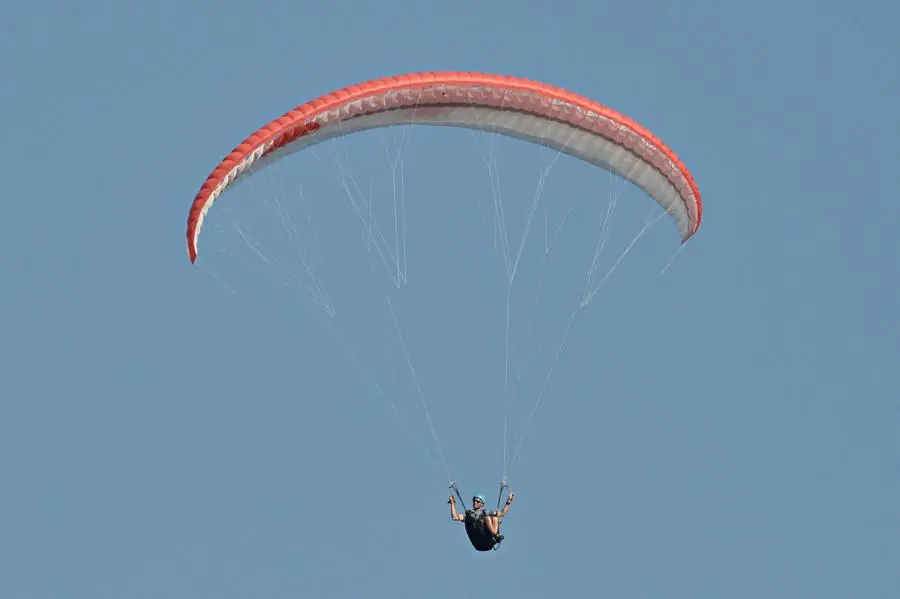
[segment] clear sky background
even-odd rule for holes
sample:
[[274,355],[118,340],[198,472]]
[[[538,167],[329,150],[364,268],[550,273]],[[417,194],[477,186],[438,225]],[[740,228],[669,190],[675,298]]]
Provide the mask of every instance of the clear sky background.
[[[894,598],[900,596],[900,321],[897,317],[900,63],[896,6],[888,2],[571,2],[210,2],[19,2],[4,7],[0,25],[0,101],[3,232],[0,245],[0,597],[25,598],[312,597]],[[415,129],[366,134],[291,158],[223,198],[210,215],[196,266],[186,259],[183,229],[192,196],[219,159],[255,128],[310,98],[371,77],[438,69],[480,70],[534,78],[582,93],[635,118],[668,142],[695,174],[705,202],[704,226],[682,250],[669,220],[656,222],[584,310],[572,311],[611,197],[618,201],[604,268],[613,264],[655,206],[644,195],[583,164],[522,143],[452,130]],[[465,496],[495,493],[504,468],[504,415],[508,416],[507,456],[524,439],[508,474],[518,497],[505,524],[502,550],[478,555],[447,513],[448,474],[457,479]],[[542,169],[552,162],[511,296],[510,383],[504,393],[506,278],[492,232],[492,181],[499,181],[512,248],[517,248]],[[396,289],[347,200],[364,196],[393,249],[393,181],[402,181],[407,254],[404,285]],[[310,300],[303,257],[319,277],[335,317]],[[299,236],[290,244],[276,210],[287,210]],[[402,177],[392,178],[389,154],[403,158]],[[539,396],[539,408],[524,438],[524,424]],[[570,315],[575,323],[554,360]],[[351,175],[363,195],[344,192]]]

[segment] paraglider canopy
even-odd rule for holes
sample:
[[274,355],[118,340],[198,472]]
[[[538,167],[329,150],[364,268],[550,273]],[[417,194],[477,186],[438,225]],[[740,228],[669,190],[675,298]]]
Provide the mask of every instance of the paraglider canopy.
[[292,152],[338,136],[379,127],[404,124],[444,125],[489,130],[556,149],[611,171],[645,190],[672,218],[684,243],[699,229],[702,215],[701,197],[693,176],[675,153],[647,129],[627,117],[592,100],[560,88],[522,78],[471,72],[425,72],[378,79],[350,86],[298,106],[252,133],[217,165],[197,193],[190,209],[186,234],[189,259],[194,263],[204,217],[217,198],[236,180]]

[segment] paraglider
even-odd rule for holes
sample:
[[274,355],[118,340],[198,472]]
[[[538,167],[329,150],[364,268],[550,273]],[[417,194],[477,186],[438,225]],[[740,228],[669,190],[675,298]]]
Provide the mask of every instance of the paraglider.
[[[205,217],[215,202],[230,186],[286,156],[334,138],[376,128],[413,124],[485,130],[544,146],[609,171],[645,191],[671,218],[683,244],[698,231],[702,218],[702,202],[698,186],[684,163],[663,141],[637,122],[591,99],[563,89],[524,78],[485,73],[448,71],[414,73],[366,81],[329,93],[294,108],[256,130],[215,166],[196,194],[189,210],[186,233],[187,252],[191,264],[197,260],[199,240]],[[486,512],[484,496],[473,497],[473,510],[466,509],[455,483],[450,485],[455,493],[449,500],[452,521],[465,523],[467,535],[476,551],[493,551],[505,537],[500,532],[500,521],[506,516],[516,495],[510,492],[502,509]],[[465,512],[459,513],[456,508],[457,496]],[[507,337],[509,324],[507,297]],[[501,482],[501,496],[506,484]]]

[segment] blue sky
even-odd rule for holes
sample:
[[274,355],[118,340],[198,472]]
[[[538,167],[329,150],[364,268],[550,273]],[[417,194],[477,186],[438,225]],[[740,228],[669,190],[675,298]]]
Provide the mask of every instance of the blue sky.
[[[241,597],[345,597],[886,598],[900,596],[900,420],[898,280],[896,137],[900,134],[900,45],[894,32],[898,11],[888,3],[784,2],[401,2],[357,3],[97,1],[86,5],[47,2],[10,5],[0,23],[0,99],[3,229],[0,268],[0,595],[6,598]],[[384,75],[440,68],[520,75],[572,89],[634,117],[668,142],[694,172],[706,203],[703,227],[681,251],[670,222],[655,223],[576,320],[557,361],[554,357],[610,197],[617,203],[608,259],[614,262],[654,208],[646,197],[569,158],[554,163],[511,299],[510,357],[515,383],[505,396],[504,280],[491,232],[492,174],[480,156],[491,137],[424,129],[368,134],[292,158],[225,197],[211,214],[197,266],[185,256],[184,227],[190,200],[214,164],[250,131],[298,104],[345,85]],[[465,494],[494,493],[503,468],[504,413],[517,443],[537,395],[541,403],[508,475],[519,497],[504,525],[503,550],[477,555],[447,515],[447,477],[422,408],[426,406],[449,467]],[[352,177],[376,204],[380,226],[393,232],[392,177],[384,148],[403,157],[408,282],[398,290],[367,246],[340,182]],[[538,176],[553,154],[509,139],[496,141],[495,153],[511,239],[520,240]],[[309,301],[298,246],[314,260],[336,318]],[[289,209],[304,241],[292,247],[272,209]],[[275,266],[266,265],[235,233],[240,226]],[[543,269],[540,246],[565,222]]]

